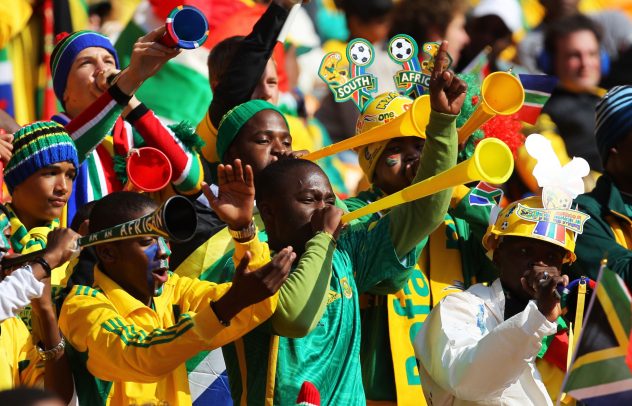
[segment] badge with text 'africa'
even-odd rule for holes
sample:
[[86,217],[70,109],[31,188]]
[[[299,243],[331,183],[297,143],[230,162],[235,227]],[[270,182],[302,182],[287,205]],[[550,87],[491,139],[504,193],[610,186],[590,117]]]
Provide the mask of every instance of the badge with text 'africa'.
[[[410,36],[403,34],[398,34],[391,38],[389,42],[388,51],[389,55],[393,61],[401,65],[402,69],[394,75],[394,80],[398,90],[402,94],[410,97],[415,98],[427,93],[430,85],[430,78],[435,64],[435,60],[440,46],[440,42],[428,42],[423,45],[421,63],[420,62],[418,46],[415,40]],[[447,69],[452,65],[452,59],[448,53],[449,62]]]

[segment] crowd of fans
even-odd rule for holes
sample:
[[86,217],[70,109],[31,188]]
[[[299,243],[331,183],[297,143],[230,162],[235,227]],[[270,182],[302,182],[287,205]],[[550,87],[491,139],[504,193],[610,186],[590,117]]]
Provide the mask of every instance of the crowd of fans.
[[[581,276],[597,280],[602,258],[630,289],[632,279],[632,1],[550,0],[207,0],[185,1],[205,14],[209,29],[207,43],[191,51],[164,45],[165,19],[179,0],[94,1],[0,0],[0,158],[2,165],[0,320],[0,405],[51,405],[324,404],[541,405],[573,402],[560,393],[567,365],[569,327],[559,290]],[[444,172],[469,159],[484,138],[500,139],[510,147],[516,167],[506,184],[492,185],[477,179],[347,221],[346,215]],[[482,81],[493,72],[556,77],[555,87],[536,94],[540,109],[532,123],[519,113],[494,117],[463,141],[458,130],[485,102]],[[79,250],[78,241],[156,212],[175,195],[194,207],[197,225],[189,238],[169,240],[160,219],[152,233],[105,239]],[[419,61],[428,80],[421,96],[393,80],[402,68],[390,52],[391,38],[404,33],[419,45]],[[167,187],[146,191],[132,180],[129,157],[145,148],[156,149],[171,168]],[[524,141],[532,133],[553,151],[547,158],[563,166],[576,156],[587,161],[586,174],[574,173],[554,186],[542,182],[542,164]],[[369,131],[386,135],[315,161],[310,153]],[[373,82],[369,92],[341,100],[334,88],[367,73]],[[347,44],[360,37],[372,46],[368,66],[355,65]],[[394,125],[402,115],[415,122],[413,131]],[[511,99],[508,88],[498,88],[494,93]]]

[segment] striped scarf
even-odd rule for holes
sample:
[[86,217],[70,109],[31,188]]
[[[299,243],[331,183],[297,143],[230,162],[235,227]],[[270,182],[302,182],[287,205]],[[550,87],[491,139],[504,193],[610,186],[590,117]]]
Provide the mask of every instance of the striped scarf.
[[[5,204],[8,214],[8,218],[3,213],[0,217],[0,227],[6,226],[7,220],[11,228],[9,240],[12,249],[14,253],[24,254],[46,248],[47,238],[49,232],[59,227],[59,220],[55,219],[46,225],[27,230],[15,213],[10,204]],[[35,316],[31,311],[31,306],[29,305],[22,310],[19,315],[22,320],[32,333],[34,338],[34,342],[37,342],[41,336],[39,329],[39,323],[33,320]]]
[[[45,226],[35,227],[30,230],[27,230],[15,213],[10,204],[6,204],[9,213],[8,220],[11,230],[9,241],[14,253],[24,254],[46,248],[47,240],[47,236],[49,232],[59,227],[59,219],[54,219]],[[0,226],[5,225],[7,220],[4,214],[0,220]]]

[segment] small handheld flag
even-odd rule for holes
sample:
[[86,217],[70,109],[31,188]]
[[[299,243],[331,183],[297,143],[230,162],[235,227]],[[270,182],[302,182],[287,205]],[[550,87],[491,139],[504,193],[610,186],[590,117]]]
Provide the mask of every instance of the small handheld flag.
[[629,342],[629,336],[632,329],[632,298],[622,279],[614,272],[606,268],[604,263],[599,273],[596,288],[596,293],[592,296],[586,317],[584,327],[580,335],[573,361],[564,381],[563,390],[575,399],[583,400],[586,405],[605,404],[629,404],[632,399],[632,373],[626,364]]
[[475,206],[490,206],[499,205],[502,199],[503,195],[502,189],[493,186],[489,184],[484,182],[480,182],[470,193],[469,197],[469,201],[470,205]]
[[519,74],[519,78],[525,90],[525,98],[524,105],[518,113],[521,120],[530,124],[534,125],[544,106],[550,97],[558,82],[558,78],[549,75]]

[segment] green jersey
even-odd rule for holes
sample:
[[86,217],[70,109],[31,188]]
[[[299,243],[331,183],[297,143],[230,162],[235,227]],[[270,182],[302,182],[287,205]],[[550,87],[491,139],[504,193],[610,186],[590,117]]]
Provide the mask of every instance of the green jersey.
[[311,381],[320,391],[322,404],[351,405],[365,405],[365,399],[360,368],[360,319],[358,295],[372,288],[378,288],[385,291],[397,290],[409,277],[419,254],[419,250],[413,250],[399,259],[390,237],[388,217],[376,222],[354,224],[344,231],[339,238],[333,257],[327,304],[322,317],[314,329],[303,338],[291,338],[274,335],[270,323],[264,324],[239,340],[223,347],[233,399],[237,405],[245,401],[248,405],[281,404],[294,404],[303,381]]
[[388,218],[378,222],[357,224],[340,236],[333,260],[333,269],[330,285],[329,298],[325,312],[318,326],[305,337],[297,339],[280,337],[278,362],[281,373],[277,375],[277,390],[275,396],[275,404],[290,404],[295,401],[302,383],[307,380],[313,383],[320,391],[322,404],[343,405],[362,405],[366,404],[362,381],[359,358],[360,344],[360,317],[358,295],[376,286],[386,288],[402,286],[412,271],[419,251],[413,250],[401,259],[397,257],[388,232]]

